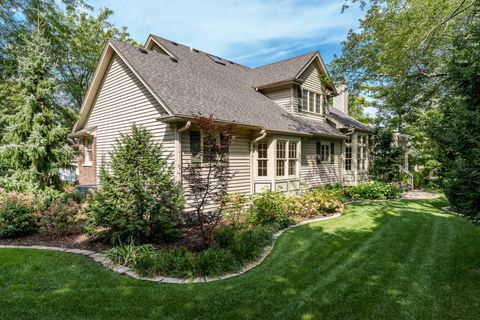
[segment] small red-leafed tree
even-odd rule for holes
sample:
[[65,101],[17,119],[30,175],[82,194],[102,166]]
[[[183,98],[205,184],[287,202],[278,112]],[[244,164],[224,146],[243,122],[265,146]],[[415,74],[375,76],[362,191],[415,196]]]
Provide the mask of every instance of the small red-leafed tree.
[[213,231],[222,218],[222,209],[228,190],[229,181],[233,178],[234,174],[230,169],[229,158],[229,149],[234,140],[236,132],[236,125],[232,123],[225,126],[219,127],[215,122],[212,115],[209,117],[197,116],[193,122],[201,133],[201,138],[202,144],[199,162],[189,164],[183,172],[183,177],[187,185],[186,195],[189,200],[190,205],[193,207],[193,211],[186,210],[186,220],[198,227],[203,241],[204,245],[209,245],[212,240]]

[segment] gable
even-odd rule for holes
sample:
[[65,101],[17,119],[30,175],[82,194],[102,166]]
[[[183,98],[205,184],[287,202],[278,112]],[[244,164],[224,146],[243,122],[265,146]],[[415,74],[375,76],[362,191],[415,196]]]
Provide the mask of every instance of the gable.
[[304,81],[303,86],[305,89],[319,93],[324,92],[324,87],[321,82],[320,77],[325,75],[318,67],[314,60],[312,61],[298,78]]
[[104,124],[104,122],[112,122],[124,118],[136,119],[147,118],[154,120],[158,117],[167,114],[165,110],[118,55],[114,54],[111,61],[90,112],[84,127],[98,126]]
[[[149,99],[153,98],[162,108],[161,114],[167,113],[170,114],[169,109],[146,83],[139,74],[138,74],[118,51],[112,41],[109,41],[105,46],[105,47],[87,91],[80,111],[79,119],[75,124],[72,131],[73,134],[86,127],[87,123],[92,112],[93,105],[97,102],[100,90],[102,89],[112,69],[112,65],[121,65],[122,72],[126,74],[130,77],[130,83],[133,83],[144,91],[148,91]],[[122,89],[124,83],[116,82]]]

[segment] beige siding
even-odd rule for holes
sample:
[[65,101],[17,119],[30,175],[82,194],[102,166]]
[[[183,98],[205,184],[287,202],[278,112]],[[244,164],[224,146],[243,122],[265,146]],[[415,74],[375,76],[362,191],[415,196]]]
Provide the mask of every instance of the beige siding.
[[320,75],[317,68],[316,69],[315,63],[311,63],[300,76],[299,78],[303,80],[304,80],[304,82],[303,86],[305,89],[313,91],[319,93],[323,92],[322,86],[319,77]]
[[168,125],[155,120],[160,116],[166,114],[164,108],[158,103],[128,67],[118,56],[114,56],[100,89],[85,127],[97,126],[97,176],[101,166],[108,163],[110,159],[110,153],[116,143],[116,139],[120,137],[122,133],[129,133],[133,124],[142,125],[151,131],[157,141],[163,144],[166,151],[172,154],[171,160],[173,161],[174,149],[174,129]]
[[[239,130],[233,143],[230,148],[230,169],[235,175],[229,182],[229,193],[235,193],[250,194],[251,183],[250,156],[250,152],[251,132],[248,130]],[[182,168],[186,169],[191,162],[190,143],[190,136],[189,131],[184,131],[181,138],[182,146]],[[185,181],[183,181],[184,187],[186,187]]]
[[335,143],[334,154],[334,163],[323,163],[317,164],[316,159],[316,143],[319,139],[310,138],[302,141],[301,153],[302,151],[301,160],[301,177],[302,183],[306,183],[308,185],[313,187],[330,184],[342,183],[342,163],[341,142],[338,140],[328,140],[322,139],[321,142]]
[[[299,78],[304,81],[302,88],[311,91],[315,92],[320,94],[324,92],[319,76],[320,74],[317,67],[316,67],[315,63],[311,63],[300,76]],[[296,86],[293,91],[293,108],[294,112],[300,113],[305,116],[318,119],[320,117],[325,117],[321,115],[305,112],[301,110],[299,97],[298,92],[299,88]]]
[[293,87],[289,86],[287,87],[275,90],[270,90],[263,92],[266,96],[272,100],[284,109],[284,110],[288,112],[292,112],[292,88]]

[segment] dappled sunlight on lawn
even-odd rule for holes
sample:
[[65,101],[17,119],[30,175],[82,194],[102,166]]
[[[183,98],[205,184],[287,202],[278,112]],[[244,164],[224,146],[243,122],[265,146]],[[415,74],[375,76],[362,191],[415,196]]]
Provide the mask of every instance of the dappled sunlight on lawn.
[[140,281],[103,269],[86,258],[60,253],[47,253],[30,250],[0,250],[0,281],[5,284],[0,290],[0,296],[5,297],[6,315],[13,315],[20,300],[22,304],[44,305],[40,313],[30,310],[23,311],[31,317],[52,319],[59,313],[70,319],[73,312],[85,318],[114,318],[119,314],[126,318],[163,318],[308,319],[326,318],[331,319],[366,319],[373,315],[379,318],[412,319],[448,319],[452,318],[475,319],[479,313],[480,297],[478,293],[480,274],[471,271],[480,266],[480,229],[459,217],[439,211],[437,207],[441,204],[438,200],[424,201],[404,201],[372,202],[349,204],[344,215],[335,219],[315,222],[289,230],[279,238],[273,251],[262,264],[241,276],[212,283],[177,285],[167,285]]

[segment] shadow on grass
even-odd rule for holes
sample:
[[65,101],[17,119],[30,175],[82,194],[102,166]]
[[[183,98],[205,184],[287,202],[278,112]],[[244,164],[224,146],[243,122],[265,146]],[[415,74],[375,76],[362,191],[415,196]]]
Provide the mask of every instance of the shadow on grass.
[[440,199],[425,201],[375,202],[349,205],[346,215],[336,219],[313,223],[290,230],[280,237],[271,255],[258,267],[239,277],[213,283],[177,286],[148,283],[121,276],[100,268],[84,258],[64,254],[14,250],[0,250],[0,293],[3,315],[12,318],[48,318],[144,318],[269,319],[368,319],[377,318],[414,319],[476,319],[479,313],[480,298],[479,289],[480,275],[469,271],[480,264],[479,230],[466,221],[435,209],[442,204]]

